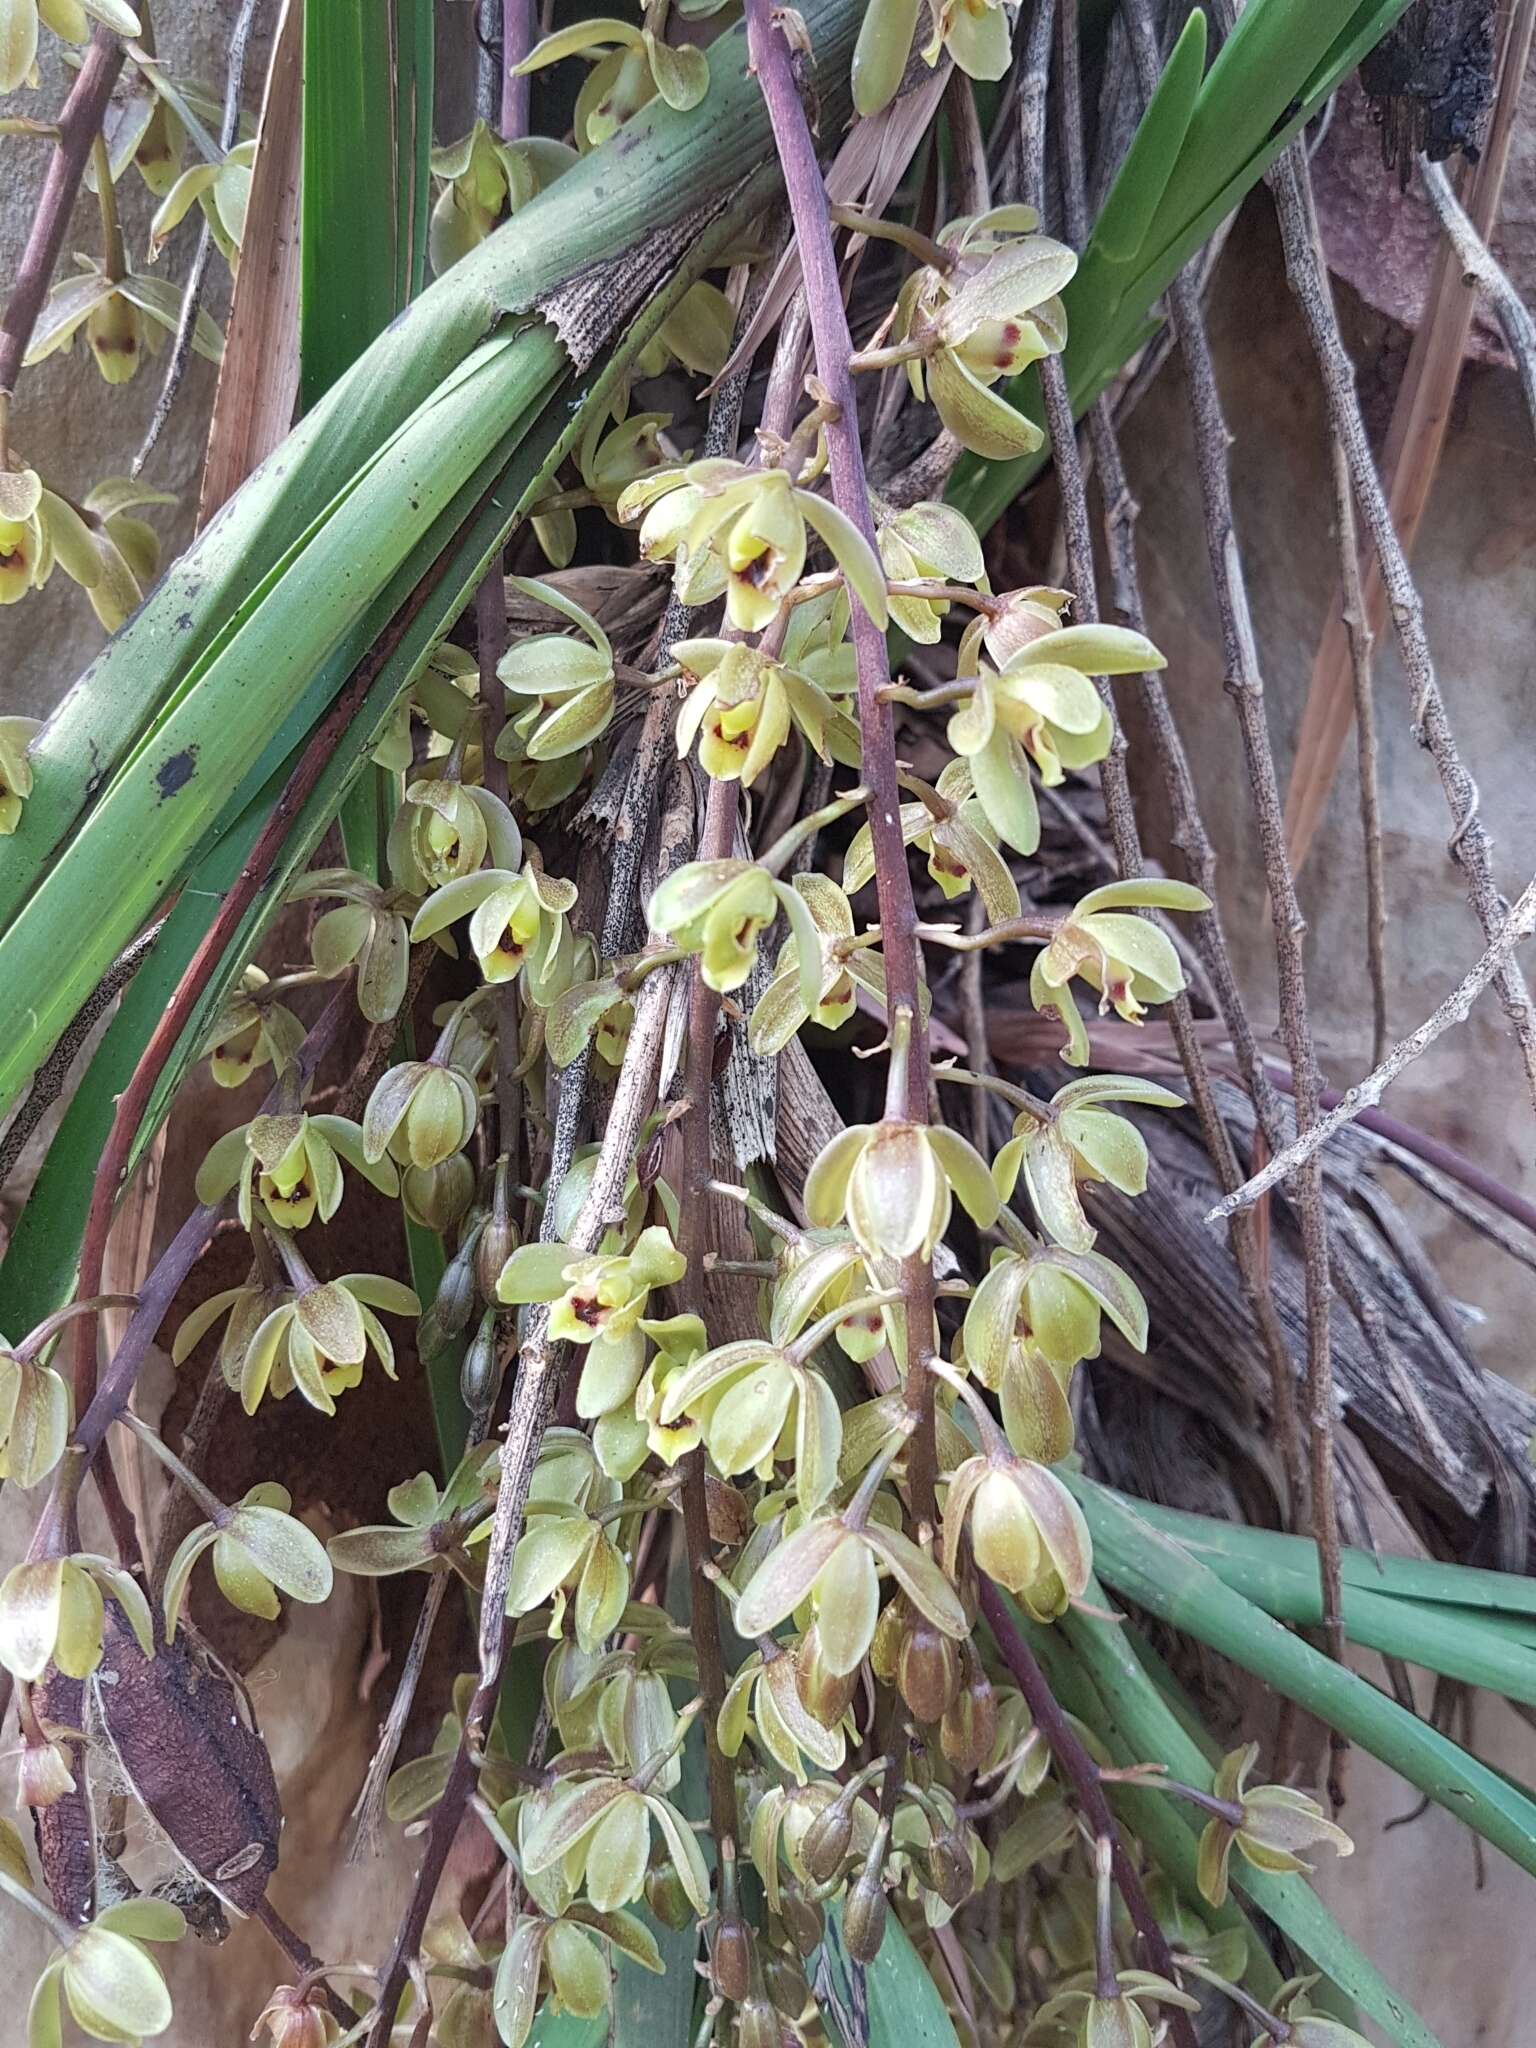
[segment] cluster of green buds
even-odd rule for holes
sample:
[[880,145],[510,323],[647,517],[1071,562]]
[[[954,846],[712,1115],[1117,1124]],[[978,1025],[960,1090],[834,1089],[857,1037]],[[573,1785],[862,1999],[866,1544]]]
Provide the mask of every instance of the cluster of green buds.
[[[932,35],[920,54],[930,68],[945,54],[966,76],[988,82],[1006,76],[1013,51],[1010,21],[1001,0],[930,0]],[[852,85],[855,110],[865,118],[881,112],[896,95],[907,70],[917,29],[918,11],[916,0],[868,0],[853,57]]]

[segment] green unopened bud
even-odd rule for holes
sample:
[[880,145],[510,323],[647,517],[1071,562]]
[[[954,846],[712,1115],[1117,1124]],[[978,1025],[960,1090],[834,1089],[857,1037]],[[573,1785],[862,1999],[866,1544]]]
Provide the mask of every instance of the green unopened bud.
[[475,1305],[474,1257],[477,1233],[471,1230],[446,1266],[435,1297],[418,1324],[418,1348],[422,1357],[429,1358],[439,1355],[466,1328]]
[[674,1863],[670,1857],[655,1854],[647,1868],[644,1885],[646,1903],[659,1922],[678,1933],[691,1924],[695,1916],[693,1907]]
[[975,1872],[971,1853],[961,1831],[954,1829],[936,1833],[929,1844],[926,1861],[927,1875],[932,1888],[951,1909],[957,1909],[970,1898],[975,1885]]
[[711,1959],[711,1976],[716,1992],[735,2003],[745,2005],[751,1995],[754,1958],[754,1944],[750,1929],[739,1915],[722,1915],[718,1924]]
[[958,1694],[961,1668],[958,1645],[919,1614],[902,1636],[896,1659],[896,1681],[904,1702],[920,1722],[931,1723],[940,1719]]
[[997,1708],[995,1692],[973,1649],[968,1644],[963,1651],[964,1672],[962,1685],[941,1719],[940,1737],[943,1754],[957,1770],[970,1775],[980,1769],[990,1756],[996,1736]]
[[843,1909],[844,1936],[849,1955],[855,1961],[866,1966],[873,1964],[883,1942],[888,1918],[888,1907],[882,1876],[887,1824],[882,1823],[882,1830],[862,1871],[850,1890]]
[[797,1880],[785,1875],[781,1878],[780,1899],[780,1917],[800,1957],[809,1957],[820,1947],[825,1935],[825,1912],[820,1903],[809,1898]]
[[407,1215],[423,1228],[442,1235],[452,1230],[467,1212],[474,1198],[475,1172],[465,1153],[457,1152],[446,1159],[425,1167],[408,1165],[401,1175],[401,1193]]
[[830,1885],[836,1878],[848,1853],[852,1838],[854,1793],[850,1790],[839,1794],[812,1820],[805,1833],[801,1847],[802,1860],[813,1881],[820,1886]]
[[494,1404],[501,1377],[501,1369],[497,1341],[497,1311],[487,1307],[482,1316],[474,1337],[466,1350],[461,1369],[461,1394],[465,1405],[473,1415],[485,1416]]

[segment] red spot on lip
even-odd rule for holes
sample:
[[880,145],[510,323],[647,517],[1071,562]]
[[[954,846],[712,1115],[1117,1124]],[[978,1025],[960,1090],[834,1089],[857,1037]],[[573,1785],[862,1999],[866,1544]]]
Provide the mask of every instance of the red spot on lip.
[[594,1298],[578,1298],[572,1302],[572,1310],[577,1319],[589,1327],[596,1328],[601,1320],[602,1310],[598,1301]]

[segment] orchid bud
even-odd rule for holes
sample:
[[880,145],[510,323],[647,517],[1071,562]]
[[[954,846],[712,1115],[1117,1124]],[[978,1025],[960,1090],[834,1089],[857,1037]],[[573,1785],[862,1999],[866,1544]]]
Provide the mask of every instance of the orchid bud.
[[836,1878],[848,1853],[852,1838],[855,1792],[849,1790],[839,1794],[811,1821],[802,1839],[801,1858],[812,1880],[819,1886],[829,1886]]
[[843,1910],[844,1936],[849,1955],[855,1961],[866,1966],[873,1963],[883,1942],[888,1918],[888,1903],[882,1880],[883,1867],[889,1840],[889,1822],[882,1820],[865,1865],[849,1891]]
[[820,1946],[825,1936],[825,1911],[819,1902],[809,1898],[797,1879],[787,1875],[781,1878],[780,1893],[780,1917],[800,1957],[811,1957]]
[[834,1728],[848,1711],[857,1687],[858,1669],[840,1674],[829,1671],[821,1651],[818,1625],[813,1623],[803,1637],[795,1655],[796,1686],[802,1704],[810,1715],[824,1727]]
[[963,1646],[964,1676],[959,1690],[940,1720],[940,1739],[943,1753],[956,1770],[971,1775],[982,1767],[992,1752],[997,1726],[996,1693],[970,1644]]
[[962,1831],[958,1829],[947,1829],[934,1835],[929,1843],[926,1858],[927,1877],[931,1886],[951,1909],[958,1909],[971,1896],[975,1883],[974,1863]]
[[694,1909],[673,1861],[669,1856],[654,1854],[647,1868],[644,1886],[645,1900],[651,1911],[664,1926],[679,1932],[691,1924]]
[[711,1959],[711,1975],[715,1989],[723,1996],[740,2005],[749,1999],[752,1983],[754,1955],[753,1937],[745,1921],[737,1914],[721,1915],[717,1928]]
[[896,1681],[902,1697],[918,1721],[928,1723],[939,1721],[956,1696],[960,1682],[960,1659],[957,1644],[924,1617],[916,1616],[901,1637],[896,1660]]
[[779,2013],[767,1997],[753,1995],[740,2005],[738,2016],[738,2048],[781,2048],[783,2034]]
[[455,1152],[447,1158],[425,1167],[407,1165],[401,1176],[401,1194],[406,1213],[414,1223],[443,1236],[453,1229],[467,1212],[474,1198],[475,1172],[465,1153]]
[[489,1306],[483,1313],[474,1337],[466,1350],[461,1369],[460,1390],[465,1405],[472,1415],[485,1416],[494,1404],[501,1376],[497,1342],[497,1311]]

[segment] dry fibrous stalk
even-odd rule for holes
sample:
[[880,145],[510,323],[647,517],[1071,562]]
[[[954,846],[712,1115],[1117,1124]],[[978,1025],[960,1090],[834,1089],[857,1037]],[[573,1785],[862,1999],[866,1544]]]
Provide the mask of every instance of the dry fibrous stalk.
[[[136,915],[182,895],[98,985],[67,983],[83,1035],[125,983],[163,999],[106,1099],[70,1298],[0,1345],[0,1460],[41,1502],[28,1545],[0,1575],[0,1662],[43,1879],[0,1829],[0,1893],[49,1930],[42,2038],[64,2006],[97,2038],[152,2039],[175,2024],[154,1944],[254,1916],[292,1965],[257,2020],[279,2048],[529,2040],[541,2015],[602,2024],[622,1960],[658,1972],[698,2044],[877,2039],[864,2008],[877,1956],[906,2026],[936,2039],[1194,2045],[1202,2005],[1222,1997],[1273,2040],[1353,2048],[1228,1900],[1229,1884],[1381,2015],[1402,2011],[1302,1890],[1312,1849],[1350,1845],[1314,1801],[1240,1742],[1213,1773],[1182,1737],[1111,1593],[1161,1616],[1206,1566],[1085,1476],[1122,1454],[1103,1370],[1207,1377],[1187,1303],[1211,1303],[1244,1346],[1205,1422],[1238,1440],[1269,1401],[1290,1520],[1313,1516],[1322,1557],[1286,1535],[1285,1619],[1323,1627],[1336,1656],[1361,1592],[1335,1523],[1330,1258],[1361,1328],[1339,1345],[1349,1470],[1368,1436],[1425,1461],[1435,1513],[1475,1517],[1524,1411],[1470,1420],[1475,1372],[1430,1309],[1391,1295],[1395,1218],[1377,1186],[1337,1191],[1359,1098],[1325,1118],[1214,384],[1192,284],[1170,287],[1191,381],[1217,592],[1275,914],[1295,1146],[1211,900],[1217,866],[1138,591],[1133,508],[1103,383],[1087,423],[1110,548],[1112,619],[1101,612],[1071,351],[1074,285],[1094,265],[1078,8],[936,10],[929,40],[901,0],[747,1],[741,24],[699,35],[691,8],[538,27],[527,0],[480,7],[479,121],[435,150],[394,137],[393,303],[403,314],[173,572],[192,610],[161,700],[143,669],[77,787],[57,777],[84,698],[46,732],[0,720],[0,832],[34,868],[0,869],[0,945],[45,902],[50,861],[129,808],[142,762],[208,808]],[[350,1850],[417,1841],[405,1907],[365,1959],[319,1959],[269,1904],[283,1825],[272,1762],[242,1689],[189,1619],[194,1592],[267,1622],[331,1596],[335,1573],[422,1581]],[[176,306],[129,266],[113,185],[128,164],[102,115],[129,26],[127,0],[87,0],[100,28],[64,117],[15,333],[38,316],[58,251],[58,206],[94,159],[103,244],[76,321],[109,378],[154,325],[207,345],[195,285]],[[231,265],[251,177],[238,104],[245,7],[222,94],[184,87],[142,41],[132,48],[161,242],[193,205]],[[156,567],[124,489],[75,507],[0,447],[0,566],[23,596],[59,558],[115,627]],[[1066,586],[989,575],[983,535],[942,495],[960,456],[1011,462],[1044,448],[1005,380],[1036,368],[1060,494]],[[234,1105],[194,1174],[196,1204],[128,1297],[100,1292],[122,1189],[199,1062]],[[314,1471],[341,1404],[386,1403],[419,1370],[438,1436],[377,1475],[384,1519],[314,1533]],[[1220,1585],[1197,1605],[1236,1656],[1292,1655],[1296,1699],[1369,1732],[1379,1696]],[[1143,697],[1189,881],[1150,869],[1116,690]],[[1382,1740],[1520,1861],[1523,1805],[1390,1724]],[[289,692],[272,733],[171,745],[244,662]],[[172,1490],[146,1570],[112,1484],[107,1445],[131,1437]],[[155,1343],[206,1380],[186,1433],[151,1427],[131,1399]],[[260,1413],[283,1465],[224,1499],[213,1445]],[[578,57],[590,67],[565,133],[544,134],[531,77]],[[234,829],[198,782],[218,759],[248,830],[216,889],[200,864]],[[391,82],[419,122],[431,66],[402,5]],[[1299,1220],[1301,1253],[1248,1204],[1282,1182]],[[109,1548],[87,1549],[78,1510],[92,1474],[112,1514]],[[1162,90],[1148,15],[1130,9],[1152,128]],[[1456,999],[1505,974],[1526,898]],[[975,89],[1012,71],[1001,147]],[[413,1754],[416,1702],[449,1701],[433,1746]],[[12,1101],[46,1056],[0,1047]],[[473,1632],[459,1672],[442,1663],[466,1594]],[[337,1218],[378,1270],[342,1271]],[[1198,1216],[1222,1192],[1231,1260]],[[68,1022],[62,984],[27,1048]],[[144,1877],[135,1828],[173,1869]],[[54,295],[40,346],[73,331]],[[127,1311],[98,1372],[104,1312]],[[1195,1155],[1175,1196],[1163,1153]]]

